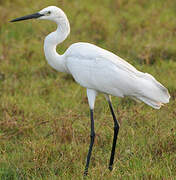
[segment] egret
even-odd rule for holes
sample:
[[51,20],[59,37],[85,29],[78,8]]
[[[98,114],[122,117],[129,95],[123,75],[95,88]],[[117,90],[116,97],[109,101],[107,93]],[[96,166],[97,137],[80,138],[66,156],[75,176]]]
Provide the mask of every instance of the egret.
[[113,166],[117,136],[119,131],[120,124],[116,118],[111,101],[110,95],[114,96],[121,97],[127,96],[137,100],[142,101],[148,105],[158,110],[164,103],[168,103],[170,96],[167,89],[150,74],[141,72],[124,60],[123,59],[108,51],[90,43],[80,42],[72,44],[66,51],[64,54],[60,55],[56,52],[56,46],[61,43],[66,39],[70,32],[70,27],[69,22],[66,15],[60,8],[53,6],[49,6],[36,13],[14,19],[10,22],[13,22],[30,19],[37,19],[54,21],[57,25],[57,29],[46,37],[44,41],[44,51],[46,59],[49,65],[56,70],[60,72],[64,72],[72,75],[76,82],[87,89],[87,94],[88,102],[90,110],[91,130],[90,137],[90,143],[84,173],[84,175],[87,175],[92,150],[94,142],[95,135],[94,126],[94,106],[96,97],[98,93],[103,93],[109,105],[110,110],[113,118],[114,124],[114,133],[111,153],[109,165],[109,170],[112,170]]

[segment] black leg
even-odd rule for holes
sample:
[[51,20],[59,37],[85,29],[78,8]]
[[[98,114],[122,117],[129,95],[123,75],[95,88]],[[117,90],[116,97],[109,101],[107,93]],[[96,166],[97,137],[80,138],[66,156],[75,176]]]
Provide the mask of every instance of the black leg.
[[93,146],[94,142],[95,135],[94,128],[94,122],[93,115],[93,111],[91,108],[90,112],[91,120],[91,128],[90,141],[89,152],[88,150],[87,160],[84,173],[84,176],[87,176],[88,172],[88,170],[90,159]]
[[112,147],[110,160],[109,165],[109,169],[111,172],[113,168],[113,164],[115,152],[116,145],[117,137],[119,131],[119,127],[120,127],[115,115],[112,105],[110,99],[108,101],[112,116],[113,116],[114,124],[114,134]]

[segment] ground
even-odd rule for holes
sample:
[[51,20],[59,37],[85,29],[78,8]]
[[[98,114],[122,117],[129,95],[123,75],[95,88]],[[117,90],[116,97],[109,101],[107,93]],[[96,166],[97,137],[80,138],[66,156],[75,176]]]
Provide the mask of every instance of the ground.
[[50,180],[57,179],[82,179],[89,142],[90,129],[89,110],[86,95],[86,90],[75,83],[71,76],[66,74],[57,72],[50,68],[45,59],[43,51],[43,41],[45,36],[56,28],[56,25],[50,22],[33,20],[15,23],[8,23],[11,19],[38,11],[49,5],[55,5],[63,9],[69,18],[71,26],[71,33],[67,40],[58,46],[57,51],[62,54],[72,43],[81,41],[93,43],[114,53],[125,59],[139,70],[150,73],[159,81],[167,87],[171,95],[170,103],[166,105],[159,110],[155,110],[142,103],[138,103],[127,98],[112,98],[117,117],[121,125],[117,143],[113,172],[109,172],[108,167],[113,135],[113,121],[107,103],[102,95],[98,96],[95,107],[95,126],[96,138],[87,179],[151,179],[176,180],[176,70],[176,23],[175,19],[176,13],[176,2],[172,0],[130,0],[94,0],[85,1],[79,0],[73,1],[67,0],[63,1],[51,0],[42,1],[0,0],[0,109],[0,180],[33,179]]

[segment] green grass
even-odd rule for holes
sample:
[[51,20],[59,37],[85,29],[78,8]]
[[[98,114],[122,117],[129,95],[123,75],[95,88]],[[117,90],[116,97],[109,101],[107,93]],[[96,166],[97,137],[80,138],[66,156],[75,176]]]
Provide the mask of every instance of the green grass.
[[163,84],[168,88],[171,95],[171,102],[159,110],[155,110],[142,103],[137,103],[129,99],[113,98],[113,103],[118,118],[121,124],[117,145],[113,172],[107,170],[110,155],[113,132],[113,121],[106,102],[102,95],[97,97],[95,109],[95,124],[96,138],[87,179],[151,179],[176,180],[176,77],[176,23],[175,19],[176,13],[176,2],[172,0],[133,0],[129,1],[123,0],[94,0],[84,1],[80,0],[72,1],[68,0],[62,1],[51,0],[43,1],[0,0],[0,97],[0,180],[35,179],[47,180],[62,179],[82,179],[89,142],[90,127],[89,112],[85,89],[76,84],[70,76],[63,73],[59,73],[51,69],[44,59],[43,44],[44,37],[56,27],[54,23],[34,20],[17,23],[8,23],[11,19],[35,12],[49,5],[56,5],[63,9],[68,16],[71,26],[71,33],[67,40],[58,47],[58,52],[63,53],[70,44],[80,41],[90,42],[109,50],[122,57],[139,69],[152,74]]

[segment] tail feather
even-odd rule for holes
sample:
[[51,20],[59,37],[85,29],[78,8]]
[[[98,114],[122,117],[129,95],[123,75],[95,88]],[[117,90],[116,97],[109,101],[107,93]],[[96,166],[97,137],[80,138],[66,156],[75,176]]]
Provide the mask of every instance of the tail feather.
[[148,105],[156,109],[160,109],[161,107],[161,106],[165,105],[163,103],[155,101],[146,97],[138,97],[138,99],[142,101]]
[[139,83],[140,85],[140,90],[136,98],[142,101],[152,107],[156,109],[160,109],[160,107],[164,104],[169,102],[170,96],[168,90],[159,82],[151,75],[147,73],[143,73],[143,77],[140,77]]

